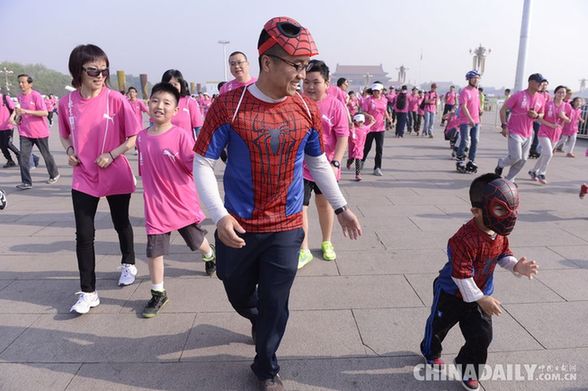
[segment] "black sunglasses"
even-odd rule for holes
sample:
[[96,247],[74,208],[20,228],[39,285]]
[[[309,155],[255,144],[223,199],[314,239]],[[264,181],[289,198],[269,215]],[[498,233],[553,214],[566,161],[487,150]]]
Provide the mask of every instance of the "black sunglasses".
[[88,68],[82,68],[87,74],[88,76],[93,77],[98,77],[101,73],[104,78],[105,78],[109,76],[109,68],[107,68],[100,70],[96,68],[90,67]]
[[309,63],[295,63],[278,56],[266,53],[265,55],[269,57],[277,59],[293,67],[297,73],[299,73],[304,70],[305,70],[309,67]]

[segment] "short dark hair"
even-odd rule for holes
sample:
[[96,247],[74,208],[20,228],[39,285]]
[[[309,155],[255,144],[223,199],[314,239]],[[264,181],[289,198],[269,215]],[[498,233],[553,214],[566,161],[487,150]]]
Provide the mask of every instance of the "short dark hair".
[[245,60],[248,60],[247,55],[244,53],[240,51],[235,51],[231,53],[228,58],[230,59],[231,57],[235,55],[240,54],[244,56]]
[[161,82],[169,83],[172,78],[175,78],[179,82],[180,86],[180,95],[181,97],[189,95],[188,84],[184,79],[182,74],[180,70],[174,69],[170,69],[165,71],[161,78]]
[[511,89],[508,89],[508,88],[503,91],[506,93],[511,93]]
[[314,72],[319,72],[326,82],[327,81],[329,80],[329,69],[325,62],[324,62],[320,60],[311,60],[308,65],[306,71],[307,73]]
[[[274,44],[262,54],[258,58],[258,63],[261,74],[262,68],[261,60],[264,55],[269,56],[273,61],[277,60],[270,57],[273,56],[282,57],[287,55],[286,51],[278,44]],[[268,39],[270,38],[269,34],[263,29],[258,42],[258,48]]]
[[494,173],[488,173],[480,176],[473,180],[470,186],[469,193],[470,200],[472,207],[476,207],[482,203],[483,193],[483,188],[489,183],[496,179],[502,178],[501,176]]
[[176,101],[176,106],[178,105],[180,98],[180,93],[172,84],[165,82],[161,82],[154,85],[151,91],[150,98],[155,94],[161,92],[168,93],[174,96],[174,97]]
[[33,81],[32,77],[27,74],[20,74],[17,76],[17,80],[21,78],[22,77],[27,77],[27,83],[29,83],[29,84],[33,83]]
[[337,86],[339,87],[343,85],[347,80],[347,79],[342,77],[337,80]]
[[554,91],[554,93],[556,93],[561,89],[565,89],[567,94],[567,87],[562,85],[560,85],[556,87]]
[[[87,44],[85,45],[80,45],[74,48],[71,53],[69,58],[68,65],[69,71],[72,77],[72,83],[73,87],[78,88],[81,86],[82,81],[83,65],[91,61],[101,60],[105,61],[107,68],[109,68],[109,61],[105,52],[97,46],[92,44]],[[105,78],[105,84],[108,85],[110,75]]]
[[218,83],[217,85],[217,89],[220,93],[220,89],[228,82],[224,81],[222,81]]
[[132,86],[130,86],[127,91],[128,94],[131,90],[135,90],[133,91],[138,92],[136,88]]

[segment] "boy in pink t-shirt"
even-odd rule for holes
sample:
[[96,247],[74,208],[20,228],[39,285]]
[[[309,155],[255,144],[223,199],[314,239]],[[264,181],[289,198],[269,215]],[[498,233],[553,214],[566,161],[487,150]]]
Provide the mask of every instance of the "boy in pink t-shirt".
[[144,318],[151,318],[157,315],[162,307],[169,300],[163,285],[164,267],[163,257],[168,254],[171,231],[177,230],[192,251],[199,250],[205,263],[206,274],[212,276],[216,270],[214,250],[205,238],[206,232],[199,224],[206,218],[200,207],[193,177],[193,140],[190,134],[172,124],[172,118],[177,113],[180,95],[176,88],[168,83],[159,83],[153,87],[149,103],[149,113],[153,121],[152,126],[140,132],[137,138],[137,146],[139,153],[139,171],[143,181],[144,194],[145,223],[147,234],[147,253],[151,283],[151,298],[145,307],[142,314]]
[[[363,150],[366,138],[372,126],[375,122],[374,117],[367,113],[363,114],[359,113],[353,117],[353,122],[354,126],[350,129],[349,142],[349,157],[346,165],[348,170],[355,161],[355,181],[361,181],[361,160],[363,157]],[[366,117],[370,122],[365,123]]]
[[[326,156],[332,167],[338,181],[341,176],[341,161],[347,148],[349,129],[348,111],[342,102],[327,92],[329,76],[329,69],[323,61],[313,60],[308,65],[303,86],[305,95],[315,101],[321,114],[322,138]],[[331,239],[334,222],[334,211],[316,183],[307,166],[305,164],[303,174],[304,179],[303,220],[303,227],[306,234],[301,246],[298,265],[299,269],[312,261],[313,257],[308,246],[308,234],[309,230],[308,215],[308,208],[312,192],[315,191],[315,198],[322,234],[322,240],[321,247],[323,259],[327,261],[333,261],[337,258]]]

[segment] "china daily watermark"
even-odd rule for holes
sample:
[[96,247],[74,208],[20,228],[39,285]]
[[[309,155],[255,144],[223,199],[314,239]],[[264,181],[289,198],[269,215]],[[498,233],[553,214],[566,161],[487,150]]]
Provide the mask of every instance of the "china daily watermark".
[[442,381],[453,380],[463,378],[477,378],[481,381],[577,381],[576,364],[559,364],[555,365],[535,364],[496,364],[492,365],[486,364],[479,366],[478,370],[479,378],[476,374],[475,366],[471,364],[464,365],[458,364],[444,364],[441,370],[436,369],[425,363],[416,365],[413,369],[413,374],[416,380],[421,381]]

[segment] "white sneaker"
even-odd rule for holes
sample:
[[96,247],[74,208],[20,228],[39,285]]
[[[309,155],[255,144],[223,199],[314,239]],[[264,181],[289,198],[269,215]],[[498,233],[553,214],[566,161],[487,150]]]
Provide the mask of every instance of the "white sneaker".
[[118,268],[121,272],[121,274],[118,283],[119,286],[127,286],[133,284],[135,280],[135,276],[136,276],[138,272],[136,267],[134,266],[136,265],[128,264],[123,264]]
[[54,184],[59,180],[60,176],[60,174],[57,175],[57,176],[53,178],[49,178],[47,181],[47,184]]
[[80,292],[75,293],[79,295],[78,300],[75,304],[71,307],[70,312],[75,312],[79,314],[84,314],[88,313],[90,309],[99,305],[100,301],[97,292],[90,293]]

